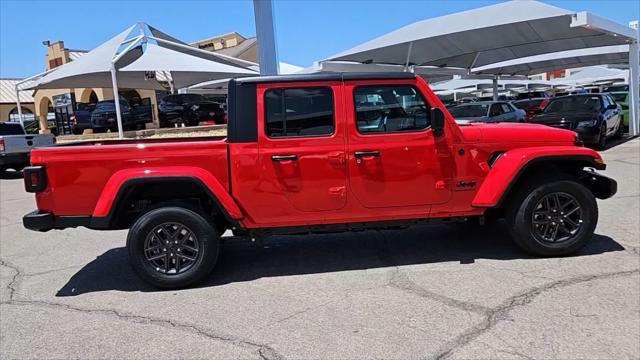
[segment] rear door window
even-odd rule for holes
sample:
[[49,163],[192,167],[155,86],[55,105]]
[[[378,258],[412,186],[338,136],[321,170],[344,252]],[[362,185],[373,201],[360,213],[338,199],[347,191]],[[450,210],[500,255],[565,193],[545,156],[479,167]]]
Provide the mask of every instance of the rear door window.
[[414,131],[423,130],[430,126],[430,121],[427,103],[415,86],[407,85],[367,85],[356,87],[354,91],[354,99],[356,118],[356,125],[359,132],[364,134],[371,133]]
[[265,92],[265,132],[268,137],[324,136],[334,134],[334,105],[332,89],[328,87],[308,87],[306,88],[284,88],[270,89]]

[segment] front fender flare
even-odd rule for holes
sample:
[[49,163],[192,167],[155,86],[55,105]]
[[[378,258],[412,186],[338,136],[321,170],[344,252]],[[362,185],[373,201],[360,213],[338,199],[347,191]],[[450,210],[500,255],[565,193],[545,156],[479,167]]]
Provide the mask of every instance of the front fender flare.
[[157,168],[144,168],[126,169],[118,171],[111,176],[105,185],[91,216],[95,218],[105,217],[109,215],[118,196],[125,183],[132,181],[139,181],[150,180],[160,178],[189,178],[200,183],[210,194],[226,212],[228,216],[235,220],[241,220],[244,216],[242,212],[225,187],[208,171],[202,168],[196,167],[161,167]]
[[573,146],[549,146],[547,147],[521,148],[510,150],[502,154],[494,163],[481,185],[472,202],[472,207],[479,207],[488,208],[500,206],[505,196],[529,166],[540,162],[549,161],[574,161],[583,162],[589,166],[600,170],[604,170],[605,166],[600,155],[595,151],[589,148]]

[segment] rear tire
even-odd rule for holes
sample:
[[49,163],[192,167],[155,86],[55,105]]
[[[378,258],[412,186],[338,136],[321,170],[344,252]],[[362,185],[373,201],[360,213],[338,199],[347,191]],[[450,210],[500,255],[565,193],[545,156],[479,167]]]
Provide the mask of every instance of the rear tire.
[[622,139],[624,135],[624,128],[622,120],[622,117],[619,122],[617,130],[615,134],[615,139]]
[[219,235],[214,226],[201,215],[194,211],[179,207],[163,207],[149,211],[138,218],[130,229],[127,239],[127,247],[131,265],[136,272],[143,280],[156,287],[164,289],[177,289],[193,285],[204,280],[212,271],[217,261],[219,249]]
[[603,150],[606,148],[607,138],[607,127],[606,123],[601,124],[599,139],[597,145],[598,149]]
[[551,179],[540,179],[530,182],[512,199],[507,211],[507,223],[513,239],[517,245],[530,254],[538,256],[558,256],[567,255],[575,252],[582,247],[592,238],[598,219],[598,209],[594,195],[584,186],[574,181]]

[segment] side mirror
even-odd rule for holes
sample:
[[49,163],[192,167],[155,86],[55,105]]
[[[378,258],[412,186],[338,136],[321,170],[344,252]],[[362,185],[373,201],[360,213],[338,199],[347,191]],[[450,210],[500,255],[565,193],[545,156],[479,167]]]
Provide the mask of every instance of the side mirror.
[[431,126],[435,136],[440,136],[444,134],[445,118],[444,112],[438,107],[434,107],[430,109]]
[[607,109],[613,110],[617,109],[617,104],[609,104],[607,107]]

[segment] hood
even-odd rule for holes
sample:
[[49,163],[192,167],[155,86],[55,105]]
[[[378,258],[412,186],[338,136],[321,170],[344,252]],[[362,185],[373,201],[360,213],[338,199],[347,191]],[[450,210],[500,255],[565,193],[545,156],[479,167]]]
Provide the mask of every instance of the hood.
[[544,125],[527,123],[474,123],[459,127],[466,141],[490,143],[507,143],[511,144],[518,143],[540,143],[558,145],[575,145],[576,133],[569,130],[555,128]]
[[544,124],[548,123],[567,122],[576,122],[598,118],[598,113],[594,112],[555,112],[557,113],[540,114],[536,115],[531,122]]
[[487,120],[487,117],[457,117],[459,118],[455,118],[456,123],[461,124],[466,124],[476,122],[482,122]]

